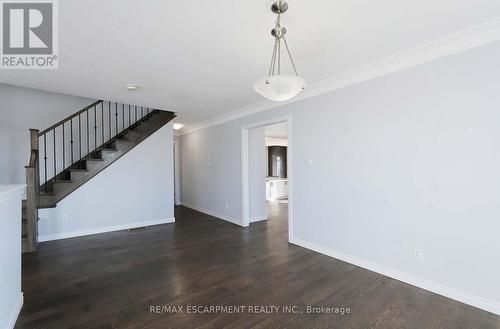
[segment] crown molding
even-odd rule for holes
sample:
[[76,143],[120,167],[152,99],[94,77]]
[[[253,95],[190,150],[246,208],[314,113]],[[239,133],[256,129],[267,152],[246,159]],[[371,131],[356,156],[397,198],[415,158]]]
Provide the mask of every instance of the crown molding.
[[234,120],[285,105],[369,80],[426,63],[448,56],[500,40],[500,17],[495,19],[440,38],[411,49],[404,51],[369,64],[349,71],[343,74],[331,77],[312,84],[300,95],[286,102],[278,102],[264,101],[238,109],[197,124],[189,126],[181,131],[181,135],[187,134],[226,122]]

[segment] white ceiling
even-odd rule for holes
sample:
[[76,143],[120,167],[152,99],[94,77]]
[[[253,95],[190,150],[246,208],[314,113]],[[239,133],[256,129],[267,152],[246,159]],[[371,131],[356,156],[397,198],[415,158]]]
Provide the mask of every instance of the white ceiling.
[[[58,70],[0,70],[0,82],[92,98],[119,101],[171,110],[179,113],[181,121],[189,124],[199,122],[262,101],[261,97],[253,91],[253,82],[267,73],[273,42],[269,33],[276,17],[269,10],[270,0],[239,1],[235,0],[197,0],[187,1],[155,0],[143,1],[121,0],[59,0],[60,61]],[[283,24],[288,30],[288,41],[299,72],[311,84],[373,62],[500,16],[500,0],[315,0],[289,0],[290,9],[283,18]],[[129,83],[136,83],[141,88],[134,92],[127,92],[122,88]]]

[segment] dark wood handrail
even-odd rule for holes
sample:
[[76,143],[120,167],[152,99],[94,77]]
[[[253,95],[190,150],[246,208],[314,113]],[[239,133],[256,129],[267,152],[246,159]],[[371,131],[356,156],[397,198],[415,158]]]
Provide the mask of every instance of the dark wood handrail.
[[95,102],[86,107],[81,110],[62,120],[48,128],[38,134],[39,137],[67,122],[97,105],[101,104],[104,100],[99,100]]

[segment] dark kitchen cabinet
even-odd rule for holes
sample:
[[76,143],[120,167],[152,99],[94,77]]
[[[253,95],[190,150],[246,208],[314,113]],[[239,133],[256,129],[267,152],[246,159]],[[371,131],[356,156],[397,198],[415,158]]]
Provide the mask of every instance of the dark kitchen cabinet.
[[283,146],[268,146],[268,176],[274,177],[287,178],[287,147]]

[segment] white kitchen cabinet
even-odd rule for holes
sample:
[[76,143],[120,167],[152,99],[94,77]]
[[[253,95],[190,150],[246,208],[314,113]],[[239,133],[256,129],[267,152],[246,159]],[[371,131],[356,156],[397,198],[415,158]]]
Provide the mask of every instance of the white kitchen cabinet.
[[287,179],[280,179],[268,178],[266,181],[266,200],[271,201],[279,199],[284,199],[288,198],[288,183]]

